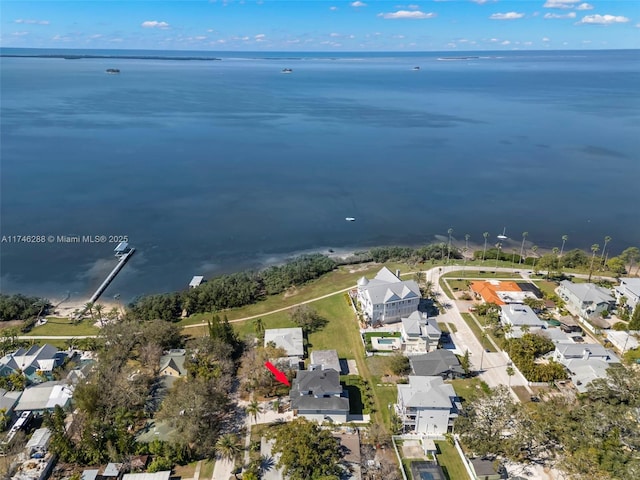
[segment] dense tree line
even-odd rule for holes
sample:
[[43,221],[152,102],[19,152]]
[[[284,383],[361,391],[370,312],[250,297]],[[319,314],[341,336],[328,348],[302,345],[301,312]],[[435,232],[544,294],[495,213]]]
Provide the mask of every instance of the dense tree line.
[[503,348],[509,355],[511,359],[526,379],[532,382],[549,382],[554,380],[567,378],[567,374],[563,365],[559,363],[551,361],[544,363],[536,363],[535,359],[540,356],[550,352],[555,349],[554,343],[550,340],[540,335],[526,333],[520,338],[511,338],[504,341]]
[[439,243],[418,247],[418,248],[394,246],[372,248],[369,252],[372,260],[378,263],[382,263],[390,261],[402,261],[410,263],[415,263],[424,262],[428,260],[442,260],[447,258],[460,259],[462,255],[459,249],[454,246],[449,246],[444,243]]
[[23,320],[34,318],[40,314],[47,314],[49,310],[52,306],[48,300],[43,298],[18,294],[10,295],[0,294],[0,321]]

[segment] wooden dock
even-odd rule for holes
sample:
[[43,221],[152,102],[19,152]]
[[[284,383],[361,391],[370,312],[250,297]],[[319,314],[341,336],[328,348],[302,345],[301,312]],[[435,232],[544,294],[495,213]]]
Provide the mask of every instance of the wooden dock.
[[99,299],[102,294],[114,279],[130,258],[135,252],[135,248],[131,248],[125,253],[121,255],[118,263],[110,273],[104,281],[90,298],[89,302],[94,303]]

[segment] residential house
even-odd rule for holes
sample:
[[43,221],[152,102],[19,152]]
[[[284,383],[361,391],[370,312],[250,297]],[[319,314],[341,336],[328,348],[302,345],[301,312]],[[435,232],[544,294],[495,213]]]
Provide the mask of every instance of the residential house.
[[313,350],[310,355],[310,361],[309,370],[314,370],[321,369],[323,370],[332,369],[340,373],[341,369],[339,358],[336,350]]
[[551,340],[555,344],[572,344],[576,343],[572,338],[572,336],[561,329],[561,328],[554,327],[552,328],[548,328],[542,331],[542,335],[547,338]]
[[575,388],[581,393],[585,393],[587,390],[589,385],[593,380],[606,377],[608,368],[612,365],[608,362],[597,358],[595,359],[574,359],[568,360],[565,364],[571,380]]
[[614,288],[614,292],[618,300],[618,302],[623,295],[627,300],[626,305],[633,311],[640,302],[640,278],[620,278],[620,284]]
[[102,474],[102,480],[120,480],[124,473],[124,465],[120,463],[111,463],[113,462],[107,464]]
[[640,331],[623,331],[607,330],[606,333],[607,338],[611,343],[614,346],[622,353],[635,349],[640,347]]
[[37,455],[44,457],[47,451],[51,436],[51,431],[45,427],[35,430],[25,447],[27,455],[30,457]]
[[273,344],[276,348],[281,348],[286,352],[286,357],[274,359],[270,359],[284,368],[292,368],[297,370],[304,357],[304,344],[302,327],[289,328],[267,329],[264,334],[264,345]]
[[63,381],[51,381],[31,386],[24,390],[15,408],[15,412],[31,411],[35,413],[42,413],[46,411],[51,411],[58,405],[64,408],[70,403],[73,393],[73,387],[68,385]]
[[570,360],[581,359],[583,360],[596,359],[604,361],[608,363],[619,363],[618,357],[611,351],[599,344],[558,344],[553,354],[553,359],[565,365]]
[[187,371],[185,366],[186,354],[186,350],[182,349],[171,349],[164,355],[160,357],[160,364],[159,375],[162,376],[181,377],[186,375]]
[[7,376],[20,371],[28,380],[35,382],[53,378],[52,373],[53,369],[63,363],[66,354],[55,347],[48,344],[41,346],[34,345],[27,349],[21,348],[12,353],[6,355],[0,359],[0,376]]
[[444,383],[442,377],[436,376],[430,377],[408,376],[409,384],[397,384],[398,394],[396,409],[398,415],[402,421],[404,429],[426,435],[441,436],[452,430],[454,419],[458,416],[458,412],[461,407],[452,385]]
[[610,291],[604,288],[591,283],[573,283],[564,279],[556,290],[557,294],[564,300],[569,311],[585,319],[591,319],[598,316],[605,311],[611,311],[615,306],[615,299],[610,295]]
[[349,399],[344,396],[343,388],[340,382],[339,373],[332,369],[322,369],[324,370],[298,371],[296,377],[293,382],[290,394],[291,408],[295,415],[319,422],[329,421],[336,423],[346,423],[349,410]]
[[[0,421],[2,418],[10,419],[14,412],[14,409],[19,399],[22,394],[22,391],[8,391],[2,388],[0,388]],[[1,431],[3,426],[1,421],[0,422],[0,429]]]
[[509,304],[501,306],[500,319],[503,326],[510,327],[505,333],[505,337],[510,338],[518,338],[525,334],[527,330],[530,332],[538,331],[546,327],[546,323],[537,316],[530,307],[524,304]]
[[411,280],[401,281],[399,271],[394,274],[384,266],[371,281],[364,276],[357,281],[357,298],[367,321],[373,324],[386,324],[400,321],[402,317],[406,317],[418,309],[421,296],[419,287],[415,281]]
[[443,378],[455,378],[462,377],[464,373],[459,361],[455,354],[449,350],[443,349],[439,349],[422,355],[414,355],[409,357],[409,359],[412,371],[415,376],[423,376],[428,377],[435,376],[439,376]]
[[475,281],[471,282],[471,290],[475,293],[477,298],[480,298],[487,303],[493,303],[500,306],[513,303],[523,303],[526,298],[538,298],[531,287],[523,291],[522,285],[512,281],[506,281],[488,280],[486,281]]
[[402,318],[401,335],[404,353],[408,355],[422,354],[436,349],[442,333],[435,319],[428,319],[420,312],[416,310],[406,318]]

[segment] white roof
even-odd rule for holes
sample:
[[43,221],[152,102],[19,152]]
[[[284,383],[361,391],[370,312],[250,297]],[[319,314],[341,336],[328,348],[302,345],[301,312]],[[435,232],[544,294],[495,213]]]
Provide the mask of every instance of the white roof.
[[403,328],[407,335],[432,336],[441,335],[441,331],[434,319],[429,319],[423,318],[422,314],[417,310],[407,317],[401,319]]
[[612,352],[601,345],[593,343],[595,344],[557,344],[556,349],[566,358],[581,358],[588,353],[589,358],[600,358],[610,363],[618,363],[619,359]]
[[514,326],[522,326],[527,325],[530,327],[544,327],[546,323],[537,317],[537,316],[529,306],[522,304],[510,304],[501,306],[501,312],[503,320]]
[[569,371],[571,379],[574,385],[579,392],[584,393],[587,389],[588,384],[598,378],[604,378],[606,377],[609,364],[603,360],[593,359],[585,360],[575,359],[567,362],[567,367]]
[[161,472],[149,473],[135,473],[125,474],[121,480],[169,480],[172,471],[159,471]]
[[414,407],[433,408],[450,410],[454,404],[452,399],[456,396],[452,385],[444,383],[443,379],[439,376],[408,376],[409,384],[397,384],[399,397],[402,404],[406,407]]
[[383,267],[373,279],[365,283],[361,279],[358,283],[360,289],[367,293],[372,304],[381,304],[390,302],[415,298],[420,298],[420,290],[416,282],[412,280],[402,281],[386,267]]
[[277,347],[282,348],[286,351],[288,356],[300,357],[304,356],[304,348],[302,328],[298,327],[292,328],[266,329],[264,335],[264,343],[265,347],[269,342],[274,342]]
[[616,300],[610,295],[609,290],[591,283],[573,283],[567,280],[562,280],[560,285],[575,295],[581,302],[586,303],[590,302],[595,304],[606,303],[610,303]]
[[624,285],[626,290],[631,292],[637,296],[640,296],[640,278],[634,277],[636,278],[620,278],[621,286]]
[[544,336],[550,339],[554,343],[559,344],[557,343],[575,344],[570,335],[569,335],[559,328],[556,327],[552,328],[547,328],[541,332]]
[[189,284],[190,287],[196,287],[200,285],[203,282],[204,276],[193,276],[193,277]]
[[44,448],[48,445],[51,434],[51,431],[47,427],[43,428],[40,428],[35,431],[25,447],[26,449],[37,448]]

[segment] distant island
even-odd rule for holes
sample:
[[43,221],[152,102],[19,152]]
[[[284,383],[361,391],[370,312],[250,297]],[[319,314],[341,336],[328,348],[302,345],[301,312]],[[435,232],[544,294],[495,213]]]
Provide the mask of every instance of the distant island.
[[27,58],[56,58],[68,60],[91,59],[129,59],[152,60],[169,60],[192,61],[219,61],[222,59],[213,57],[189,57],[153,55],[106,55],[84,54],[4,54],[0,54],[0,57]]
[[481,58],[477,56],[455,56],[453,57],[439,57],[438,60],[443,61],[468,60],[477,59]]

